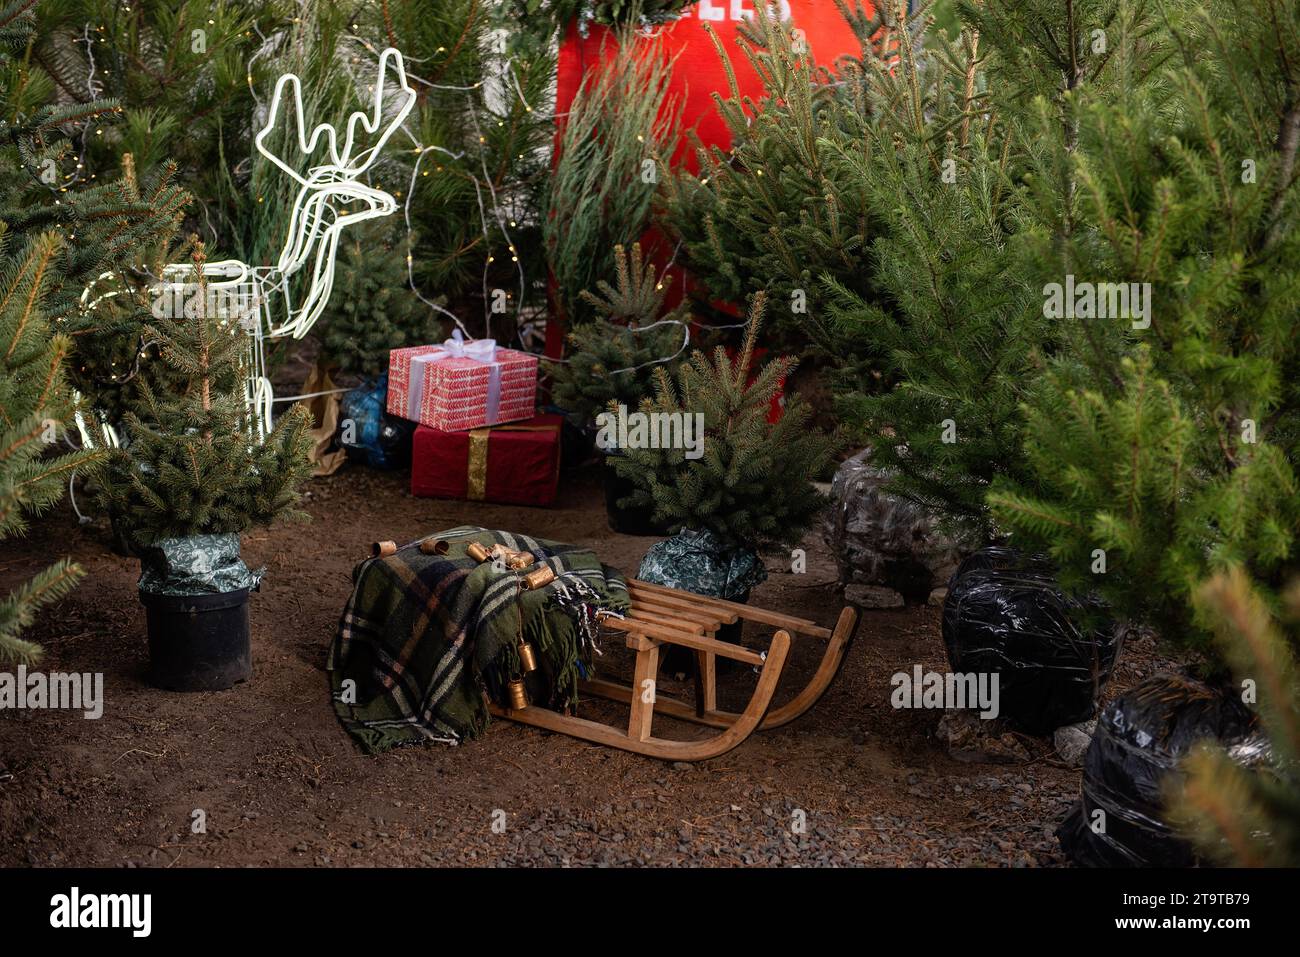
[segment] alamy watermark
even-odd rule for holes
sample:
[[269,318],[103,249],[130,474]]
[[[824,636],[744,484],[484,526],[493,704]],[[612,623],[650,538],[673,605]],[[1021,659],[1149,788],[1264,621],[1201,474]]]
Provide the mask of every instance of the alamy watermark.
[[55,894],[51,899],[50,927],[58,929],[101,928],[115,928],[130,929],[133,937],[150,937],[152,895],[147,893],[81,893],[79,886],[73,886],[67,894]]
[[702,458],[705,428],[704,413],[672,412],[651,412],[629,411],[626,405],[620,404],[616,413],[607,411],[599,414],[596,419],[599,430],[595,441],[601,450],[618,449],[684,449],[686,459]]
[[19,665],[16,673],[0,672],[0,711],[11,709],[41,709],[82,710],[85,719],[99,719],[103,713],[103,673],[28,672],[26,665]]
[[1043,314],[1046,318],[1055,319],[1093,318],[1131,320],[1133,329],[1147,329],[1151,324],[1151,283],[1104,283],[1076,282],[1074,274],[1067,274],[1065,283],[1046,283],[1043,288],[1044,301]]
[[255,329],[259,318],[256,298],[239,288],[219,285],[214,282],[201,286],[197,283],[168,283],[157,287],[150,311],[156,319],[206,318],[237,322],[249,332]]
[[896,672],[891,679],[891,703],[894,708],[939,709],[945,710],[978,708],[981,718],[992,720],[998,717],[1000,711],[999,700],[1000,675],[996,673],[955,673],[925,672],[918,663],[911,672]]

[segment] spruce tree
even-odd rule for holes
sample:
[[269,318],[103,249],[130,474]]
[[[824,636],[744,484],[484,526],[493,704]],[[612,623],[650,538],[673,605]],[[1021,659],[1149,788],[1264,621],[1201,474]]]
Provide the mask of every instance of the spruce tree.
[[[54,331],[44,308],[58,270],[62,239],[53,231],[32,235],[15,250],[6,226],[0,221],[0,539],[25,532],[30,517],[47,511],[60,500],[76,470],[90,470],[103,457],[95,453],[63,450],[62,439],[71,412],[62,365],[72,345],[67,336]],[[40,648],[18,636],[31,623],[38,609],[64,596],[83,575],[81,567],[64,558],[0,600],[0,664],[14,661],[31,664],[39,658]]]
[[[553,132],[547,95],[554,59],[547,45],[529,45],[516,9],[484,0],[391,0],[350,4],[272,0],[120,4],[114,0],[61,0],[45,14],[36,55],[52,88],[65,100],[80,101],[90,95],[111,96],[126,104],[122,123],[86,138],[85,173],[102,179],[118,169],[122,154],[132,154],[142,182],[173,162],[194,199],[187,228],[199,231],[213,251],[257,265],[274,262],[285,239],[284,229],[298,186],[253,149],[270,91],[280,74],[291,72],[301,77],[309,125],[327,122],[339,128],[367,101],[380,49],[393,45],[402,52],[418,99],[414,113],[365,179],[410,205],[411,240],[372,254],[393,260],[383,269],[409,268],[420,288],[478,309],[494,287],[507,289],[516,306],[545,276],[536,211],[546,168],[545,149]],[[315,162],[290,147],[280,154],[305,170]],[[284,147],[283,130],[268,138],[272,148]]]
[[[1020,540],[1049,549],[1070,586],[1096,588],[1122,612],[1156,625],[1167,639],[1206,647],[1206,632],[1189,600],[1213,569],[1240,564],[1257,584],[1278,591],[1293,564],[1300,519],[1300,484],[1294,468],[1300,427],[1294,318],[1300,299],[1300,237],[1297,233],[1296,159],[1300,138],[1300,8],[1274,0],[1167,5],[1147,36],[1108,31],[1111,68],[1129,77],[1163,59],[1150,53],[1156,36],[1168,56],[1155,83],[1125,83],[1122,96],[1100,101],[1072,95],[1065,125],[1045,109],[1038,129],[1044,148],[1029,181],[1024,249],[1026,275],[1040,288],[1060,340],[1027,394],[1025,452],[1034,474],[1024,482],[1003,476],[990,499],[997,517]],[[1061,291],[1070,281],[1079,284],[1073,301],[1065,302]],[[1056,318],[1067,304],[1075,315]]]
[[74,341],[68,377],[78,396],[78,408],[93,434],[100,424],[117,427],[127,410],[137,408],[144,385],[162,391],[178,386],[167,365],[151,361],[158,353],[144,332],[156,303],[156,281],[164,264],[171,262],[190,195],[174,184],[175,168],[166,163],[143,182],[137,180],[132,156],[122,157],[123,174],[115,180],[83,189],[71,205],[77,210],[70,234],[86,238],[103,258],[97,266],[80,269],[77,283],[68,283],[69,289],[81,292],[60,322]]
[[765,304],[762,292],[752,300],[745,341],[734,361],[720,345],[711,358],[698,350],[670,376],[663,368],[655,369],[655,395],[643,399],[638,410],[646,415],[703,416],[702,456],[688,459],[686,448],[629,448],[610,460],[617,474],[634,482],[638,488],[624,505],[653,508],[654,520],[672,529],[710,530],[725,547],[763,548],[797,544],[826,499],[812,484],[829,466],[842,441],[810,426],[811,408],[798,397],[788,398],[781,418],[775,425],[768,422],[770,403],[780,383],[796,364],[792,356],[770,360],[751,381],[752,358]]
[[62,102],[82,103],[95,98],[109,98],[124,105],[118,123],[83,130],[83,178],[105,180],[122,172],[122,156],[132,155],[137,176],[146,181],[173,165],[193,198],[191,213],[195,225],[209,241],[232,255],[239,255],[239,224],[256,201],[247,191],[247,169],[257,117],[257,91],[268,89],[275,79],[270,57],[257,54],[276,27],[295,14],[295,6],[280,0],[188,0],[164,3],[142,2],[126,4],[116,0],[59,0],[42,4],[38,40],[30,56],[46,74]]
[[[1185,780],[1169,786],[1172,817],[1196,841],[1209,858],[1234,866],[1300,867],[1300,783],[1295,774],[1300,762],[1300,677],[1297,673],[1295,626],[1300,622],[1300,584],[1292,583],[1278,600],[1265,600],[1241,568],[1220,572],[1197,592],[1197,599],[1215,632],[1218,645],[1239,681],[1238,688],[1256,688],[1256,706],[1271,752],[1269,761],[1248,771],[1212,742],[1201,746],[1184,762]],[[1292,630],[1290,641],[1283,635],[1276,605]]]
[[601,65],[587,75],[573,100],[560,133],[558,154],[542,211],[545,251],[554,286],[554,299],[564,322],[573,327],[596,318],[595,308],[581,295],[612,275],[607,252],[617,246],[629,247],[640,238],[649,225],[656,188],[664,163],[676,140],[680,110],[668,93],[672,66],[661,46],[629,29],[617,35],[617,49],[610,49]]
[[582,297],[593,309],[598,319],[575,327],[568,335],[570,347],[565,360],[549,365],[555,404],[589,422],[612,404],[637,409],[642,398],[651,394],[654,373],[661,365],[670,373],[683,346],[690,307],[683,305],[665,314],[666,277],[657,276],[653,265],[643,256],[640,245],[635,243],[630,254],[621,246],[616,247],[614,256],[616,285],[600,280],[597,293],[585,290]]
[[[867,370],[852,367],[850,357],[871,355],[872,343],[837,335],[824,307],[823,277],[830,277],[859,294],[875,298],[876,282],[867,253],[878,228],[864,192],[843,162],[831,162],[845,151],[870,164],[875,140],[861,134],[868,115],[860,60],[841,61],[839,72],[815,62],[806,47],[766,4],[756,4],[753,23],[741,28],[740,53],[762,82],[763,94],[757,101],[740,93],[730,52],[712,35],[730,83],[729,94],[713,94],[731,138],[730,149],[695,142],[696,171],[683,167],[663,180],[661,220],[672,237],[681,243],[680,259],[714,299],[742,302],[760,289],[769,295],[768,337],[798,350],[814,342],[862,379]],[[862,58],[873,58],[873,37],[890,16],[866,17],[860,3],[837,0],[838,15],[849,16],[862,43]]]
[[99,419],[113,424],[131,403],[140,378],[151,374],[140,362],[147,356],[140,330],[152,304],[150,266],[160,249],[173,242],[190,196],[175,184],[175,166],[163,161],[141,184],[131,155],[115,157],[111,166],[122,170],[121,176],[99,175],[90,156],[126,115],[117,100],[76,98],[62,91],[66,81],[47,46],[49,35],[34,28],[38,20],[47,29],[63,14],[59,4],[16,4],[26,11],[26,32],[4,69],[6,117],[3,123],[6,160],[0,170],[0,219],[8,223],[11,234],[31,235],[52,230],[61,238],[58,268],[52,276],[44,309],[57,331],[70,337],[68,376],[84,419],[94,428]]
[[593,23],[605,26],[648,25],[666,22],[680,15],[681,11],[696,0],[512,0],[523,15],[532,18],[547,18],[561,30],[576,19],[581,27]]
[[338,246],[334,284],[329,301],[317,324],[324,359],[347,373],[368,377],[376,377],[388,370],[390,349],[430,343],[443,339],[443,323],[438,315],[421,301],[408,286],[403,240],[391,223],[371,220],[343,233]]
[[[987,505],[988,490],[997,480],[1022,481],[1034,473],[1023,451],[1023,404],[1045,358],[1060,351],[1065,334],[1042,313],[1041,282],[1025,261],[1026,235],[1061,236],[1076,217],[1074,161],[1079,150],[1076,115],[1085,103],[1149,95],[1163,51],[1141,5],[1026,0],[1014,3],[961,5],[963,22],[956,38],[897,11],[883,55],[863,60],[868,121],[860,134],[878,144],[868,160],[841,147],[837,160],[880,219],[880,229],[871,251],[879,288],[876,300],[830,281],[832,320],[844,337],[862,337],[879,344],[882,388],[844,398],[847,419],[864,427],[875,463],[895,473],[891,490],[932,510],[945,524],[987,540],[1001,533]],[[1109,31],[1111,46],[1097,39]]]
[[874,343],[882,387],[841,396],[840,409],[871,447],[872,464],[892,472],[891,491],[926,507],[947,526],[986,540],[992,536],[985,497],[994,476],[1026,469],[1019,455],[1020,408],[1030,352],[1046,338],[1045,321],[1035,310],[1035,293],[1019,273],[1008,243],[1018,218],[1015,177],[1024,147],[1012,120],[989,104],[987,85],[994,82],[977,29],[966,27],[953,42],[922,19],[893,18],[892,31],[882,56],[870,55],[861,64],[868,117],[856,135],[875,145],[870,151],[851,143],[833,143],[826,163],[875,213],[878,232],[868,251],[877,289],[867,296],[831,274],[823,276],[831,322],[840,336]]
[[[258,524],[268,524],[280,515],[298,515],[296,486],[310,474],[310,416],[300,404],[287,411],[260,445],[253,437],[252,417],[244,398],[244,357],[248,339],[237,319],[208,308],[206,281],[186,285],[183,311],[168,310],[144,331],[158,346],[160,359],[184,382],[181,389],[157,393],[146,383],[142,388],[140,410],[124,414],[129,444],[112,452],[104,482],[111,509],[124,520],[126,534],[134,546],[147,546],[165,538],[236,533]],[[193,259],[198,276],[205,258],[202,243],[195,243]]]
[[[54,507],[75,473],[90,474],[102,463],[102,453],[63,450],[72,410],[65,369],[83,291],[90,278],[114,266],[125,251],[171,221],[170,196],[158,204],[123,200],[112,188],[81,183],[67,131],[89,122],[109,122],[118,107],[108,100],[66,106],[48,104],[54,85],[33,58],[35,3],[21,0],[0,10],[0,537],[24,532],[31,517]],[[40,655],[39,647],[18,637],[41,607],[63,596],[83,574],[80,568],[65,558],[0,600],[0,660],[33,663]]]
[[[490,331],[503,345],[513,345],[515,324],[524,309],[543,303],[546,269],[540,214],[548,179],[550,148],[554,135],[552,79],[556,60],[550,45],[532,43],[523,14],[507,5],[475,0],[453,0],[433,5],[421,0],[394,0],[368,6],[356,15],[357,30],[370,37],[373,46],[393,45],[404,51],[419,99],[408,125],[424,149],[422,153],[403,136],[394,151],[383,183],[404,204],[411,186],[409,222],[413,232],[411,268],[424,297],[446,296],[452,311],[463,318],[478,313],[492,323]],[[505,294],[508,306],[505,326],[494,308],[498,289]]]

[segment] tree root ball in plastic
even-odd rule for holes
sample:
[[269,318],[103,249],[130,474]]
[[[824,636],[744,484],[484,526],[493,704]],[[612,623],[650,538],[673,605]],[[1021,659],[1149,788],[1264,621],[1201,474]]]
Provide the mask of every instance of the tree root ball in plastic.
[[1104,604],[1093,598],[1068,595],[1057,585],[1050,562],[1042,557],[1026,556],[1006,547],[988,547],[968,557],[953,574],[943,608],[942,633],[950,664],[955,673],[999,674],[999,713],[1030,734],[1045,735],[1062,726],[1086,720],[1095,714],[1099,697],[1121,649],[1124,630],[1109,619]]
[[1105,709],[1085,757],[1080,797],[1056,833],[1064,851],[1076,865],[1098,867],[1187,867],[1198,863],[1194,849],[1165,821],[1167,779],[1196,743],[1208,740],[1223,746],[1235,761],[1249,767],[1269,761],[1268,741],[1258,729],[1256,719],[1237,696],[1178,675],[1156,675],[1117,698]]
[[892,474],[870,464],[870,448],[846,460],[838,469],[831,485],[831,502],[823,528],[823,539],[834,554],[841,583],[888,587],[899,593],[908,605],[924,605],[933,589],[944,581],[959,561],[961,552],[970,550],[938,530],[936,517],[920,505],[885,491]]

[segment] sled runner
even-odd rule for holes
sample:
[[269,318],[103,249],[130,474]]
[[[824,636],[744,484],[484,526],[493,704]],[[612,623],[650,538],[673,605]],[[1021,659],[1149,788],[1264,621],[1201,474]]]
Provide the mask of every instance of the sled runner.
[[[718,757],[742,743],[754,730],[769,730],[787,724],[805,713],[823,696],[841,667],[858,624],[858,611],[852,607],[843,608],[833,631],[804,619],[631,579],[628,584],[632,604],[626,616],[606,618],[605,627],[624,634],[628,648],[636,652],[633,685],[593,679],[579,685],[586,694],[630,704],[627,730],[533,705],[517,709],[488,704],[493,715],[659,759],[692,762]],[[788,702],[773,709],[771,705],[793,637],[801,636],[827,643],[820,665],[806,686]],[[694,651],[696,666],[695,704],[655,693],[661,647],[674,645]],[[754,693],[743,712],[720,711],[717,704],[717,659],[721,657],[752,665],[759,675]],[[766,652],[761,653],[714,637],[719,627],[742,620],[776,628]],[[701,740],[678,741],[652,735],[655,714],[719,729],[721,734]]]

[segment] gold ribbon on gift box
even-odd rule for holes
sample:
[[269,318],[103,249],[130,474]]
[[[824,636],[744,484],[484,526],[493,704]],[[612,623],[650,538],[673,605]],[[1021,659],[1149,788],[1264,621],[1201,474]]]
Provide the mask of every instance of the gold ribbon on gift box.
[[[467,499],[481,501],[486,498],[487,467],[490,436],[494,430],[544,432],[557,430],[557,425],[522,425],[504,424],[470,430],[469,435],[467,489]],[[559,465],[559,458],[557,454],[557,470]]]
[[486,493],[487,461],[488,447],[491,429],[487,427],[470,430],[469,439],[467,497],[472,500],[484,500]]

